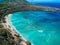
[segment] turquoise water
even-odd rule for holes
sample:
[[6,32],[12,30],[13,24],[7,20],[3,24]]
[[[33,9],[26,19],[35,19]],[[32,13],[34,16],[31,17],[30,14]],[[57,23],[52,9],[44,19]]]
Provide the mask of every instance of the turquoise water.
[[12,17],[11,15],[10,20],[12,24],[17,30],[20,34],[22,34],[23,37],[28,40],[34,45],[60,45],[60,11],[56,12],[52,12],[38,11],[28,11],[24,12],[18,12],[12,13]]

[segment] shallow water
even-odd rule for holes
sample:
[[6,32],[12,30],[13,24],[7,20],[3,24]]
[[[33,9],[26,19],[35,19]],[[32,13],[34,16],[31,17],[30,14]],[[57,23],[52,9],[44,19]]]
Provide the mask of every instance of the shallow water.
[[51,12],[37,11],[28,11],[24,12],[18,12],[12,13],[12,17],[11,15],[10,20],[12,24],[17,30],[17,31],[21,33],[24,38],[28,40],[35,45],[60,45],[60,11],[58,12]]

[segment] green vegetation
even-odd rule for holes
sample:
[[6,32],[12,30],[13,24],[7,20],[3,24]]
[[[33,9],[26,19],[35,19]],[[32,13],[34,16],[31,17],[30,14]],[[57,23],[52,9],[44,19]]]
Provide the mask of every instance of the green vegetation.
[[[18,4],[15,1],[10,0],[10,2],[8,2],[8,0],[6,0],[5,2],[2,3],[0,3],[0,45],[21,45],[17,41],[15,41],[14,37],[12,35],[8,30],[9,30],[4,28],[4,26],[2,25],[2,23],[6,23],[5,18],[4,17],[8,14],[11,13],[11,11],[14,12],[14,10],[15,8],[19,8],[19,7],[21,8],[25,6],[22,6],[22,3],[24,0],[21,0],[22,2]],[[26,5],[24,1],[24,5]],[[15,36],[20,37],[18,35]],[[19,5],[21,5],[20,7]],[[14,3],[12,4],[12,3]],[[19,1],[18,2],[19,2]],[[11,3],[10,2],[11,2]]]
[[3,28],[3,26],[4,25],[0,24],[0,28]]
[[[17,44],[14,40],[14,38],[11,34],[7,29],[1,28],[0,29],[0,45],[17,45]],[[2,25],[0,26],[2,27]]]
[[8,29],[5,29],[1,22],[3,21],[0,21],[0,45],[19,45],[19,43],[17,43],[14,39],[14,38],[11,33],[10,33]]
[[31,45],[32,44],[28,41],[26,41],[26,43],[27,45]]

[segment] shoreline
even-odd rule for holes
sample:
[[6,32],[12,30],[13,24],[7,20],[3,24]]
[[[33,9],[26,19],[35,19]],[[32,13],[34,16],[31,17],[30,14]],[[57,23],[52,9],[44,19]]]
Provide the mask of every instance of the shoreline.
[[[27,45],[25,42],[27,41],[17,30],[12,24],[10,21],[10,18],[12,14],[9,14],[5,16],[5,21],[6,21],[5,25],[8,30],[9,28],[9,30],[13,37],[16,37],[14,36],[15,34],[20,36],[20,40],[21,39],[24,41],[20,43],[23,43],[23,45]],[[16,39],[15,38],[15,40],[16,40]]]

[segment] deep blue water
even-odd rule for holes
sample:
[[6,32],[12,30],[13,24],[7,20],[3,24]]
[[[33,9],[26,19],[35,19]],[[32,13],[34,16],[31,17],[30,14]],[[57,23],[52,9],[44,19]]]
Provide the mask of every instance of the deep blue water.
[[12,13],[12,16],[10,17],[10,21],[12,25],[16,28],[19,33],[22,34],[23,37],[28,40],[35,45],[60,45],[60,11],[58,12],[52,12],[38,11],[28,11],[24,12],[18,12]]
[[4,1],[5,0],[0,0],[0,3],[3,3]]
[[42,2],[38,3],[35,2],[31,4],[33,4],[41,5],[42,6],[46,6],[53,7],[60,8],[60,3],[42,3],[44,2],[40,3]]

